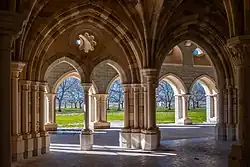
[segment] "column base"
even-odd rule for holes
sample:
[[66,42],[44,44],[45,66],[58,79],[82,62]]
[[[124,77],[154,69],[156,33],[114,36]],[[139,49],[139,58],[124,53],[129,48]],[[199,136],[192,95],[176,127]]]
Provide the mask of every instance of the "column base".
[[91,122],[90,124],[90,128],[93,129],[109,129],[110,127],[110,122],[102,121],[98,121],[100,122]]
[[23,155],[25,159],[29,158],[33,156],[33,142],[34,142],[31,134],[25,134],[27,135],[23,135],[24,145],[24,155]]
[[137,149],[141,148],[141,130],[139,129],[132,129],[131,134],[131,148],[133,149]]
[[57,124],[55,123],[48,123],[46,124],[45,125],[45,130],[48,131],[57,131]]
[[127,128],[123,129],[122,129],[120,133],[119,139],[120,147],[125,148],[131,148],[131,129],[125,129]]
[[192,125],[192,120],[188,118],[183,119],[185,118],[183,118],[178,120],[178,124],[187,125]]
[[14,162],[19,161],[24,159],[24,142],[23,137],[18,135],[19,136],[12,136],[12,161]]
[[93,133],[89,130],[85,130],[81,132],[80,137],[80,144],[81,150],[91,150],[93,146],[94,141],[93,138]]
[[231,152],[228,157],[228,161],[229,167],[248,167],[250,166],[250,162],[249,159],[245,159],[243,158],[243,154],[244,146],[242,145],[236,144],[234,144],[233,143]]
[[156,150],[158,148],[159,144],[159,132],[155,130],[142,130],[141,137],[141,146],[143,150],[151,151],[152,150]]
[[33,141],[33,156],[40,156],[41,155],[42,141],[42,140],[39,133],[34,133],[33,135],[32,133]]
[[236,141],[237,139],[237,125],[235,124],[227,124],[226,129],[226,136],[228,141]]
[[226,125],[223,123],[219,123],[217,124],[216,125],[215,130],[215,134],[216,140],[227,140],[226,133]]
[[41,154],[45,154],[49,152],[50,140],[50,136],[45,132],[40,132],[42,146],[41,149]]

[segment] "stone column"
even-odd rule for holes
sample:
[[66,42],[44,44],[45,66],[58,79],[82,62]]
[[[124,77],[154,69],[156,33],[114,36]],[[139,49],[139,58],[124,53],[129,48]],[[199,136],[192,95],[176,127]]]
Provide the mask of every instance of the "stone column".
[[[1,131],[0,144],[0,155],[2,155],[0,158],[0,166],[7,167],[11,167],[11,45],[14,34],[15,36],[21,28],[22,20],[18,14],[13,12],[6,11],[0,10],[0,76],[1,80],[0,89],[0,103],[1,107],[0,118],[0,127],[2,127]],[[1,6],[1,10],[5,8],[5,6]],[[9,1],[6,1],[7,5]]]
[[236,167],[234,166],[246,167],[250,166],[250,160],[249,162],[250,156],[250,135],[249,131],[250,127],[250,105],[248,97],[250,93],[250,77],[249,79],[250,73],[250,36],[240,36],[238,37],[232,38],[228,41],[228,45],[232,48],[233,54],[232,58],[235,64],[237,71],[237,77],[236,81],[238,82],[238,100],[239,122],[239,126],[238,133],[239,139],[237,144],[233,144],[231,152],[229,156],[229,166]]
[[148,99],[147,92],[147,88],[146,84],[143,84],[144,99],[144,129],[146,130],[148,126],[148,119],[147,121],[148,115],[148,110],[147,103],[148,101],[147,97]]
[[138,84],[134,84],[133,86],[134,92],[133,90],[134,96],[134,125],[133,129],[139,129],[139,97],[140,85]]
[[24,146],[24,142],[23,142],[20,129],[21,125],[20,116],[21,118],[21,113],[19,109],[19,75],[22,71],[25,65],[24,63],[18,62],[12,62],[11,64],[12,80],[11,78],[12,94],[12,99],[11,97],[12,106],[11,110],[12,116],[12,160],[14,161],[18,161],[23,159]]
[[57,125],[54,120],[55,120],[55,102],[56,94],[54,93],[47,93],[46,95],[48,99],[48,121],[45,125],[45,130],[48,131],[57,131]]
[[160,133],[159,129],[156,125],[156,92],[158,72],[156,69],[144,69],[141,71],[143,76],[145,79],[146,83],[147,93],[145,97],[147,98],[147,128],[146,130],[142,130],[141,139],[141,145],[142,149],[147,150],[154,150],[159,146],[160,140]]
[[46,131],[45,130],[45,120],[46,104],[46,89],[47,83],[43,82],[40,82],[39,89],[39,129],[41,137],[42,143],[41,153],[44,154],[50,151],[49,150],[50,139]]
[[129,120],[129,113],[130,115],[129,108],[130,110],[129,103],[129,97],[130,87],[127,83],[125,86],[125,84],[123,85],[124,89],[124,128],[122,129],[130,129]]
[[211,123],[211,118],[213,117],[214,109],[214,102],[213,95],[206,95],[206,121],[207,123]]
[[188,117],[188,100],[190,96],[191,95],[186,94],[184,95],[182,95],[182,102],[183,116],[183,123],[184,125],[188,125],[192,124],[192,120],[189,118]]
[[21,110],[22,132],[25,147],[24,154],[24,158],[32,157],[33,155],[33,140],[31,135],[29,132],[29,95],[31,88],[31,81],[23,80],[21,82],[22,87],[21,85],[21,93]]
[[182,96],[180,95],[175,95],[175,123],[177,124],[182,123],[181,121],[183,118],[183,114],[182,110],[183,112],[182,103]]
[[134,125],[132,130],[131,137],[131,147],[137,149],[139,149],[141,146],[140,133],[141,131],[139,127],[139,112],[140,104],[140,100],[139,98],[141,85],[139,84],[134,84],[133,87],[133,97],[134,95],[133,99],[134,103],[133,105],[134,109],[133,108],[134,114],[133,113],[134,118],[134,121],[133,125]]
[[82,84],[84,91],[84,102],[85,106],[84,113],[85,111],[84,117],[85,119],[84,124],[84,128],[81,133],[80,136],[80,142],[81,150],[91,150],[93,145],[93,134],[91,130],[89,128],[89,96],[89,91],[92,85],[92,83],[84,83]]
[[123,84],[124,92],[124,127],[121,129],[119,141],[120,142],[120,146],[126,148],[131,148],[131,134],[130,117],[130,108],[131,110],[129,103],[130,105],[130,101],[131,85],[129,84]]
[[93,123],[94,129],[105,129],[110,128],[110,124],[111,123],[107,122],[107,100],[108,94],[93,94],[95,95],[91,95],[95,98],[95,107],[93,108],[97,109],[95,111],[95,122]]
[[234,121],[234,117],[236,117],[236,115],[234,115],[234,102],[235,104],[234,100],[235,96],[234,98],[234,89],[230,86],[227,90],[228,94],[227,113],[228,118],[227,121],[227,140],[231,141],[235,141],[236,139],[236,126]]
[[218,108],[219,112],[218,113],[218,121],[216,125],[216,139],[219,140],[226,140],[226,126],[225,122],[226,118],[225,117],[225,113],[227,113],[227,107],[226,107],[228,103],[227,94],[227,92],[225,90],[223,85],[222,84],[219,88],[219,93],[217,94],[218,98],[218,104],[219,102]]
[[39,101],[39,82],[32,82],[31,85],[31,132],[33,140],[33,156],[39,156],[41,153],[41,148],[42,148],[40,135],[39,130],[39,124],[38,126],[39,120],[38,122],[39,114],[39,107],[38,109]]

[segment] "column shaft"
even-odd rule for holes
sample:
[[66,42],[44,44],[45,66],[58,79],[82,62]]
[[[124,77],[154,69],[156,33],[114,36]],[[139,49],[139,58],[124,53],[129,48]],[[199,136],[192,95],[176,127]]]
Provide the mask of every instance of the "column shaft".
[[147,87],[144,85],[143,89],[144,93],[143,91],[144,95],[144,128],[147,129],[148,125],[148,119],[147,121],[148,117],[148,107],[147,103],[148,103],[147,91]]
[[18,89],[19,87],[18,82],[19,80],[18,75],[20,74],[16,74],[20,72],[18,72],[12,72],[12,102],[11,100],[12,104],[12,136],[17,136],[19,133],[20,135],[19,126],[21,126],[19,119],[19,108],[18,104],[19,106],[18,100],[19,102]]
[[37,110],[37,106],[38,102],[37,104],[38,97],[39,93],[38,95],[39,86],[37,82],[33,82],[32,85],[32,92],[31,97],[32,95],[31,99],[32,97],[31,109],[32,107],[31,111],[31,115],[32,119],[31,129],[32,133],[36,133],[38,131],[37,126],[38,119],[37,112],[38,112]]
[[139,91],[140,87],[137,85],[135,85],[134,88],[134,129],[138,129],[139,127]]
[[22,133],[23,135],[27,135],[29,133],[29,129],[28,125],[29,121],[28,119],[29,111],[29,99],[30,83],[32,82],[28,81],[22,81],[22,96],[21,100],[22,106]]
[[47,95],[48,101],[48,109],[49,107],[48,116],[48,123],[55,123],[54,120],[55,120],[54,115],[55,117],[55,98],[56,94],[52,93],[48,93]]
[[93,83],[83,83],[82,85],[84,89],[84,96],[85,112],[84,116],[85,118],[84,127],[84,131],[89,131],[89,89],[91,88],[92,84]]
[[40,99],[39,102],[39,107],[40,105],[39,110],[40,108],[39,115],[39,125],[40,133],[45,134],[45,110],[46,110],[45,106],[45,102],[46,88],[46,84],[44,83],[40,83],[39,92]]
[[147,95],[148,111],[148,129],[150,129],[156,127],[156,112],[155,114],[156,110],[156,90],[155,90],[156,88],[154,83],[155,82],[151,80],[154,78],[148,77],[147,84]]
[[126,85],[124,85],[124,126],[125,128],[129,128],[130,127],[129,122],[129,109],[130,111],[129,102],[129,92],[130,90],[128,86]]

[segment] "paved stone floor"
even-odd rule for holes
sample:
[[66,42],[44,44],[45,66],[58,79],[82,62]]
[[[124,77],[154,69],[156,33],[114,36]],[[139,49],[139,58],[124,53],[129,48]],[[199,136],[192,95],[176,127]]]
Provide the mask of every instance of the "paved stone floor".
[[95,131],[94,140],[95,145],[93,151],[80,151],[78,132],[67,134],[55,134],[51,135],[51,143],[50,153],[44,156],[31,158],[31,159],[14,164],[15,167],[141,167],[139,166],[148,167],[227,167],[227,157],[230,150],[231,144],[230,142],[218,141],[214,140],[214,126],[182,126],[170,125],[166,126],[160,126],[162,134],[161,146],[157,151],[127,150],[119,148],[119,128],[114,128],[107,130],[101,130]]

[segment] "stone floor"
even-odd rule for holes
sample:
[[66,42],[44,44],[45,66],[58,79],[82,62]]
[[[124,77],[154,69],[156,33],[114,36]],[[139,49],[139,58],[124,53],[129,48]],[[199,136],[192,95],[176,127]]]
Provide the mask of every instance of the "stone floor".
[[35,157],[25,161],[14,164],[13,167],[117,167],[141,167],[139,166],[148,167],[223,167],[227,167],[227,156],[230,150],[231,143],[229,142],[218,141],[214,140],[214,126],[198,126],[200,125],[184,126],[169,125],[165,126],[160,126],[162,134],[161,147],[156,151],[151,152],[139,150],[126,150],[119,148],[119,128],[114,128],[107,130],[101,130],[95,131],[94,140],[95,145],[93,151],[80,151],[78,131],[70,134],[55,134],[51,135],[51,143],[50,153],[41,157]]

